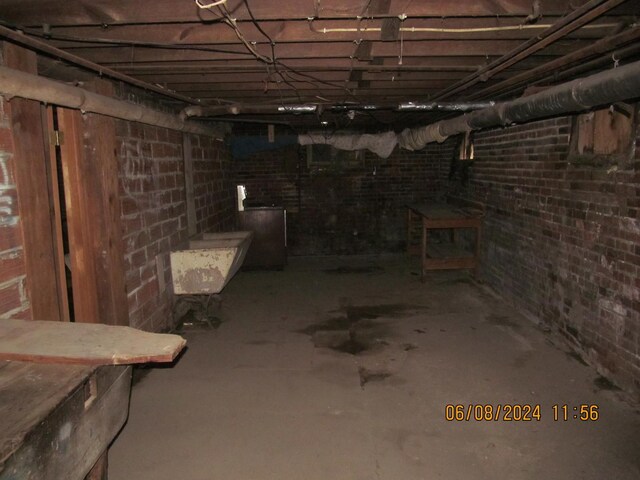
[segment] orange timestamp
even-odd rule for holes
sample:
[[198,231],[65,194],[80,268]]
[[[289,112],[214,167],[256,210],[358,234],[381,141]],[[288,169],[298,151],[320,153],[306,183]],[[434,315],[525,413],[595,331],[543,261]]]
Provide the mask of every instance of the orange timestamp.
[[[540,421],[543,416],[543,409],[540,404],[446,404],[445,411],[445,421],[460,421],[525,422]],[[574,420],[588,422],[598,421],[600,417],[599,406],[594,404],[579,404],[574,406],[567,404],[556,404],[551,407],[552,421],[565,421]]]

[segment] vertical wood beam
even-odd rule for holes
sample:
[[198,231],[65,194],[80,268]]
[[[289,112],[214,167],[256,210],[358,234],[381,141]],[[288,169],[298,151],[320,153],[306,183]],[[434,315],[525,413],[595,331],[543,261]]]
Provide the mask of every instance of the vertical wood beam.
[[[114,119],[96,114],[83,115],[79,112],[60,108],[58,112],[59,125],[66,138],[61,148],[65,189],[72,271],[75,321],[121,325],[128,325],[128,304],[125,286],[124,251],[121,226],[115,127]],[[104,81],[93,85],[97,93],[109,94],[111,86]]]
[[187,207],[187,215],[188,235],[191,236],[197,234],[197,220],[195,206],[194,179],[191,138],[188,133],[183,133],[183,153],[184,161],[185,183],[185,188]]
[[[99,322],[117,325],[129,325],[128,306],[125,279],[123,230],[121,223],[121,212],[119,194],[118,164],[115,122],[113,118],[96,114],[84,115],[84,145],[86,181],[90,189],[88,194],[95,196],[95,202],[89,202],[94,223],[94,238],[93,251],[98,283],[98,302],[101,314]],[[113,88],[111,83],[103,80],[95,80],[95,87],[91,85],[87,87],[102,95],[113,96]]]
[[82,120],[80,111],[58,108],[58,122],[59,130],[64,133],[65,140],[61,146],[61,154],[66,206],[66,213],[70,255],[74,313],[75,319],[82,322],[100,323],[100,314],[97,303],[97,284],[95,267],[91,253],[91,249],[93,242],[88,202],[95,200],[91,192],[87,192],[84,170],[84,155],[82,139]]
[[[31,305],[33,319],[59,321],[63,319],[58,282],[58,274],[54,254],[56,250],[53,228],[54,217],[51,199],[53,195],[48,177],[47,156],[44,143],[49,140],[43,129],[40,103],[36,101],[14,98],[9,102],[11,113],[11,128],[14,141],[15,172],[20,219],[25,257],[27,295]],[[38,73],[35,53],[5,42],[3,46],[4,64],[9,67],[31,73]]]
[[[70,316],[68,292],[67,275],[65,262],[62,213],[64,207],[61,203],[60,192],[63,187],[59,181],[59,170],[56,147],[49,142],[45,142],[45,149],[49,162],[48,166],[49,182],[51,188],[52,218],[52,230],[54,242],[54,249],[53,256],[56,267],[58,297],[60,305],[60,315],[62,321],[70,321]],[[50,134],[55,131],[53,107],[49,105],[46,109],[42,109],[43,115],[43,125],[47,125],[47,131]]]

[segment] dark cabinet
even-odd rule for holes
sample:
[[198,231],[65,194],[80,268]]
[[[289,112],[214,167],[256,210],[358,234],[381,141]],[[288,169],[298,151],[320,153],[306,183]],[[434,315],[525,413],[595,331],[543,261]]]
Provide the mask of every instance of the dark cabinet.
[[243,211],[238,211],[238,229],[243,230],[249,230],[254,232],[254,236],[243,265],[246,268],[265,268],[282,269],[286,263],[286,210],[281,207],[259,207],[255,208],[247,208]]

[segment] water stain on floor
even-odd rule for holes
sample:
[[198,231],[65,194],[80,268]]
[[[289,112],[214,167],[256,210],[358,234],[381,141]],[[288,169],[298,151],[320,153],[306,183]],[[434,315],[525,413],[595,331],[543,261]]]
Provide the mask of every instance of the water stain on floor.
[[577,361],[581,364],[588,367],[588,363],[584,360],[582,356],[576,352],[572,351],[568,351],[570,352],[565,352],[567,356]]
[[510,327],[516,329],[520,329],[520,325],[514,322],[509,316],[503,315],[490,314],[485,317],[486,321],[492,325]]
[[598,390],[618,391],[621,389],[615,385],[612,381],[607,378],[603,376],[599,376],[594,379],[594,384]]
[[390,372],[382,370],[371,370],[364,367],[359,367],[358,371],[360,380],[360,385],[362,389],[367,383],[374,382],[380,382],[388,378],[392,375]]
[[308,326],[297,332],[311,336],[315,348],[327,348],[352,355],[357,355],[367,351],[376,350],[389,344],[386,340],[391,334],[391,327],[384,322],[384,318],[392,319],[409,315],[417,310],[425,309],[428,307],[403,304],[384,304],[380,305],[364,305],[358,306],[346,305],[330,313],[339,313],[340,315]]

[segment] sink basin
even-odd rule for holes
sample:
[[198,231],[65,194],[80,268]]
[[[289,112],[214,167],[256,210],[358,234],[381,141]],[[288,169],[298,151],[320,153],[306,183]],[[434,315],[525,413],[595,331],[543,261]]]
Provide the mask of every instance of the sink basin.
[[185,247],[170,253],[170,258],[174,292],[179,295],[188,294],[215,294],[220,292],[242,265],[253,235],[252,231],[236,231],[234,232],[210,233],[200,234],[191,238]]

